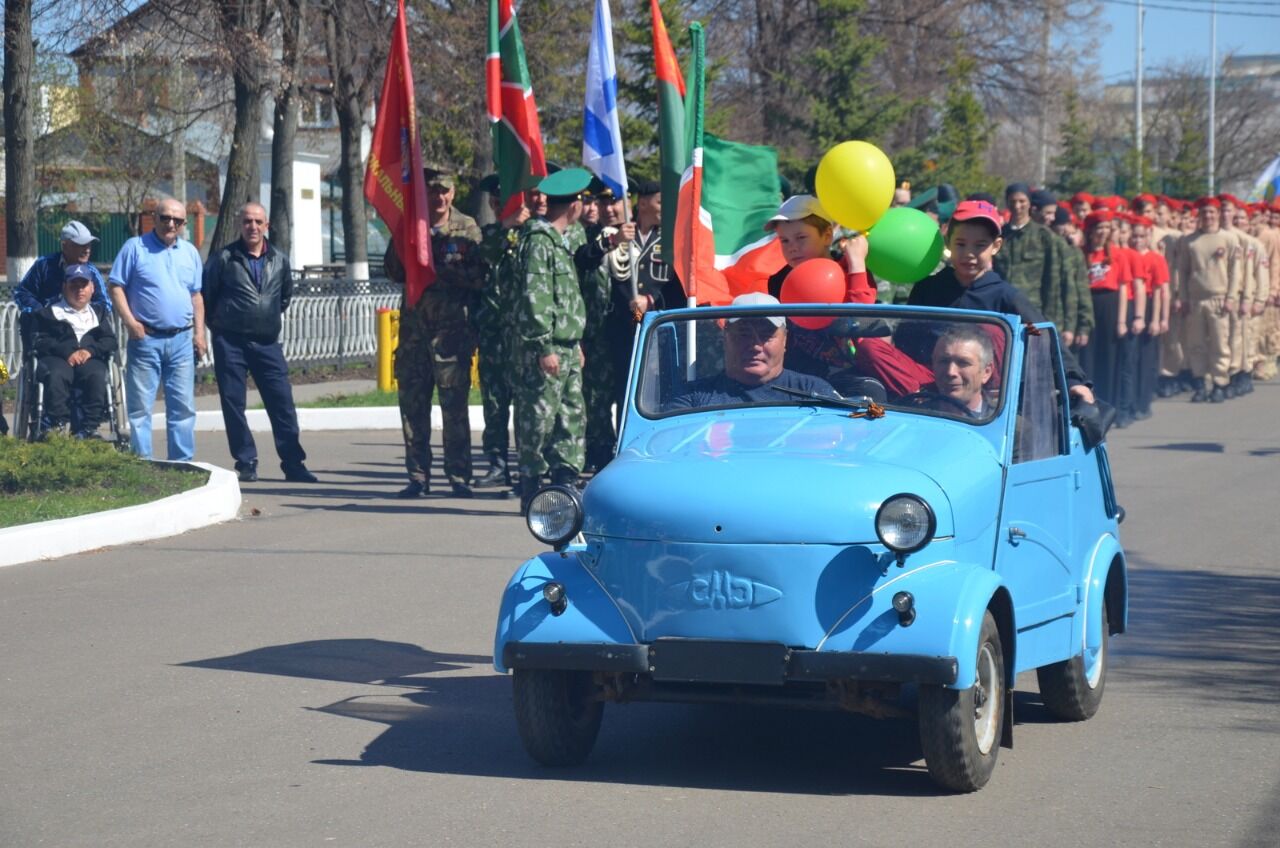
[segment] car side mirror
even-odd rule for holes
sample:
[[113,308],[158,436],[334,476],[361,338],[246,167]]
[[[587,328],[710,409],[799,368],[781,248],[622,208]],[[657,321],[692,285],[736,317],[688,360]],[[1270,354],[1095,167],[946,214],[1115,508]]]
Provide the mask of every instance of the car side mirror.
[[1098,400],[1093,403],[1087,403],[1073,396],[1071,400],[1071,423],[1080,429],[1086,451],[1090,451],[1103,442],[1117,415],[1115,408],[1104,401]]

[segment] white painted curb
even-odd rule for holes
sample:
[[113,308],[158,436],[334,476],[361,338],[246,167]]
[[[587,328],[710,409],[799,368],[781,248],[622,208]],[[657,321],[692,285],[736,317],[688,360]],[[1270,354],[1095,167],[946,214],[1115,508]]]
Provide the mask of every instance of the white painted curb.
[[0,566],[55,558],[100,548],[168,537],[235,518],[242,502],[237,476],[233,472],[204,463],[170,463],[157,461],[158,464],[195,466],[210,472],[210,479],[204,486],[148,503],[90,514],[0,529]]
[[[341,430],[401,430],[399,407],[363,407],[317,408],[299,407],[297,411],[300,431]],[[196,413],[196,431],[224,431],[225,427],[221,410],[204,410]],[[270,432],[270,422],[264,409],[247,410],[246,416],[251,432]],[[483,406],[469,406],[470,430],[481,431],[484,427]],[[164,432],[166,418],[162,412],[152,416],[152,432]],[[437,404],[432,409],[432,428],[439,431],[442,427],[442,416]]]

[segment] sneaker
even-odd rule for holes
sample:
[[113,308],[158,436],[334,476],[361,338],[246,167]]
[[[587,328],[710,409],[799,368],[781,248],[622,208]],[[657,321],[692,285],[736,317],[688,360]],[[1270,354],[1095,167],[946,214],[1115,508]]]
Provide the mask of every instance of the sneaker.
[[424,482],[415,480],[411,480],[395,497],[402,499],[409,499],[426,497],[428,493],[428,485]]
[[1209,400],[1209,395],[1203,387],[1201,387],[1196,389],[1191,398],[1190,397],[1190,402],[1195,403],[1202,403]]
[[248,466],[238,469],[238,478],[241,483],[258,482],[258,477],[256,469],[256,465],[252,466]]
[[319,479],[302,464],[300,463],[296,465],[283,467],[284,474],[286,482],[305,483],[318,483]]
[[1226,391],[1223,387],[1215,385],[1208,397],[1209,402],[1214,403],[1223,403],[1228,397]]

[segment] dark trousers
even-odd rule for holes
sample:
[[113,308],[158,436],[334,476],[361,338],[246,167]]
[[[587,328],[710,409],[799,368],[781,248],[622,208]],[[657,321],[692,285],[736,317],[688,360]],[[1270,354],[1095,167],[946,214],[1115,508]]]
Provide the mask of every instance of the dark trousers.
[[1138,336],[1136,342],[1138,350],[1137,357],[1136,411],[1144,414],[1151,411],[1151,405],[1155,395],[1161,357],[1161,336],[1152,336],[1149,331],[1152,318],[1152,299],[1149,299],[1146,318],[1148,330]]
[[256,466],[258,457],[255,443],[247,422],[245,412],[247,375],[252,375],[270,420],[277,453],[284,469],[304,463],[306,455],[300,444],[296,410],[281,345],[277,342],[264,344],[236,334],[221,332],[213,335],[214,364],[229,449],[237,470]]
[[1118,293],[1114,291],[1096,290],[1090,293],[1095,319],[1095,326],[1087,345],[1078,349],[1078,360],[1083,371],[1092,380],[1094,395],[1112,405],[1117,405],[1118,393],[1117,377],[1118,339],[1116,332],[1118,317]]
[[106,402],[106,382],[108,367],[106,361],[94,358],[74,368],[62,357],[48,356],[40,359],[38,374],[44,385],[44,417],[51,427],[71,422],[71,396],[74,389],[79,391],[79,418],[77,431],[95,430],[102,420]]
[[1121,414],[1131,416],[1137,412],[1137,405],[1139,358],[1139,339],[1134,335],[1131,316],[1128,331],[1125,336],[1118,338],[1116,344],[1116,397],[1112,402]]

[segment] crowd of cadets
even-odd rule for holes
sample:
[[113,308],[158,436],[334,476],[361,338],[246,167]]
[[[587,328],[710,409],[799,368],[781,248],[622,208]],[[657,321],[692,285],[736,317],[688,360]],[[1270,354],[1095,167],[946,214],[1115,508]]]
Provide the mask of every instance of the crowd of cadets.
[[[428,171],[432,216],[437,275],[428,300],[457,303],[443,329],[428,321],[403,338],[397,361],[410,483],[401,496],[425,496],[431,457],[424,432],[432,382],[455,390],[442,393],[446,470],[455,495],[468,497],[472,485],[512,487],[508,417],[514,414],[519,479],[515,489],[525,500],[544,482],[567,484],[609,462],[615,438],[614,404],[620,411],[636,325],[646,311],[684,305],[684,296],[660,245],[661,193],[655,181],[632,182],[633,206],[581,168],[556,171],[505,209],[498,203],[496,176],[481,182],[497,222],[477,230],[475,222],[451,206],[454,178],[441,170]],[[1150,416],[1152,399],[1189,392],[1191,401],[1217,403],[1252,391],[1253,380],[1273,378],[1280,349],[1280,202],[1247,204],[1228,194],[1187,201],[1156,195],[1095,197],[1083,192],[1066,199],[1016,182],[1005,191],[1003,242],[993,269],[1020,290],[1053,322],[1091,380],[1096,398],[1115,406],[1120,428]],[[489,469],[472,481],[461,366],[473,345],[477,350],[485,423],[482,440]],[[958,196],[945,185],[911,201],[900,189],[894,204],[910,203],[937,218],[944,232]],[[422,378],[405,380],[411,358],[425,369]],[[879,300],[896,300],[894,287],[879,286]],[[417,308],[402,317],[402,327],[415,327]],[[469,313],[470,334],[457,324],[464,310]]]

